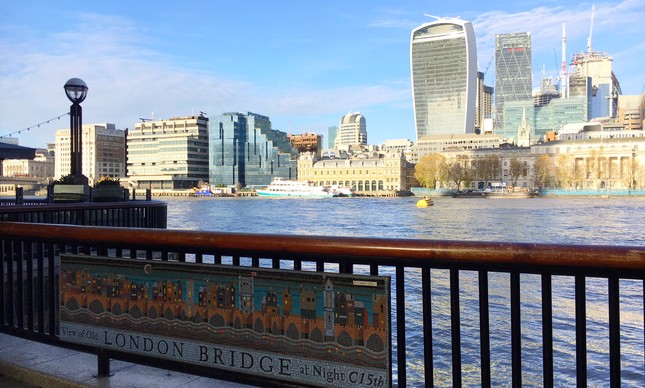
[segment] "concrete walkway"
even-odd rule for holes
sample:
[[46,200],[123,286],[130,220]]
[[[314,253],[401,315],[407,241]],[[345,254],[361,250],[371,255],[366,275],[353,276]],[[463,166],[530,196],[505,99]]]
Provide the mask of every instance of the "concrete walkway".
[[0,376],[5,376],[5,382],[16,388],[37,387],[57,388],[98,387],[104,388],[117,387],[229,387],[243,388],[249,386],[161,369],[115,360],[111,360],[110,367],[113,376],[100,378],[93,377],[97,370],[97,359],[95,355],[52,346],[0,333]]

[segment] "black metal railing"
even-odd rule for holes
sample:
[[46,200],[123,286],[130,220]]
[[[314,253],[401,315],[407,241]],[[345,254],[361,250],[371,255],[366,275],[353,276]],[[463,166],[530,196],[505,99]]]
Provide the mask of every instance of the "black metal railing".
[[[599,350],[587,348],[591,318],[587,309],[587,283],[599,280],[606,282],[606,299],[600,303],[607,307],[607,319],[599,324],[608,327],[608,368],[599,379],[612,387],[640,385],[645,377],[643,369],[626,373],[620,365],[641,365],[645,364],[643,344],[643,316],[645,269],[645,247],[587,246],[333,237],[270,235],[33,224],[0,222],[2,263],[0,275],[4,280],[0,293],[0,331],[60,346],[75,347],[91,352],[95,350],[59,342],[57,330],[57,264],[61,252],[80,254],[218,264],[393,276],[393,368],[395,385],[475,385],[550,386],[569,385],[555,371],[559,354],[554,348],[555,308],[554,289],[562,286],[563,278],[573,285],[570,297],[574,307],[572,322],[575,338],[563,346],[573,347],[566,355],[574,358],[573,383],[585,387],[591,378],[587,373],[589,356]],[[621,353],[621,307],[628,299],[621,289],[622,282],[629,282],[636,290],[630,289],[630,300],[635,301],[636,321],[636,351]],[[492,347],[492,335],[499,331],[499,323],[510,322],[510,349],[506,352]],[[109,371],[109,357],[151,364],[152,359],[123,353],[99,354],[99,373]],[[462,338],[466,326],[478,332],[479,344],[473,361],[463,359],[474,347]],[[213,371],[154,359],[154,365],[212,376]],[[541,320],[541,332],[536,338],[522,333],[527,323],[526,313]],[[542,363],[540,376],[525,377],[527,352]],[[493,372],[501,357],[510,360],[508,382]],[[522,300],[534,296],[526,290],[526,278],[536,279],[538,301],[524,304]],[[492,281],[501,274],[506,277],[503,284],[510,297],[499,299],[500,285]],[[448,316],[449,341],[434,331],[445,324],[443,316]],[[466,299],[476,301],[477,314],[464,313]],[[447,274],[445,283],[437,283],[435,270]],[[501,319],[492,313],[493,307],[506,311]],[[437,310],[441,300],[448,300],[447,311]],[[411,347],[422,349],[420,354],[411,355]],[[451,371],[447,376],[437,377],[444,368]],[[449,353],[448,360],[441,358],[438,352]],[[217,377],[224,379],[231,377],[220,371]],[[413,329],[421,332],[409,341]],[[267,384],[251,378],[250,383]],[[421,359],[421,367],[411,362]],[[418,314],[421,322],[414,322]]]
[[0,206],[0,221],[36,223],[83,225],[119,227],[154,228],[167,228],[167,203],[159,201],[128,201],[126,202],[70,203],[51,204],[45,203],[34,206],[26,205]]

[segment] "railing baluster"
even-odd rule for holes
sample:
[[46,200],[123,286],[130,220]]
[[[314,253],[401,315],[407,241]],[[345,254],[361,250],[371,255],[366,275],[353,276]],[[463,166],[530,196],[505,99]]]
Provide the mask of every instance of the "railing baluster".
[[609,330],[609,344],[610,366],[610,387],[621,387],[621,368],[620,351],[621,347],[620,340],[620,320],[619,279],[615,275],[608,278],[608,294]]
[[[0,261],[0,279],[5,279],[5,261],[9,256],[6,248],[8,244],[5,240],[0,240],[0,254],[1,252]],[[0,287],[0,325],[5,325],[5,289],[9,283],[3,281],[3,283]]]
[[24,255],[23,242],[21,241],[14,242],[14,247],[16,266],[15,265],[16,273],[16,281],[15,285],[16,291],[16,297],[15,314],[17,319],[16,322],[18,328],[24,329],[24,290],[23,267]]
[[521,335],[520,284],[520,273],[516,271],[512,271],[510,274],[510,300],[511,322],[512,373],[512,385],[515,387],[522,387],[521,355]]
[[33,251],[31,242],[24,242],[26,261],[26,294],[25,308],[27,309],[27,330],[32,331],[35,329],[34,322],[34,295],[33,272]]
[[586,336],[586,298],[585,277],[582,275],[575,275],[575,310],[576,332],[576,364],[577,386],[579,388],[587,386],[587,360],[586,355],[587,351]]
[[49,282],[47,287],[48,291],[49,302],[48,317],[49,329],[48,331],[51,336],[56,336],[56,321],[57,317],[56,300],[55,296],[58,291],[57,288],[58,285],[56,281],[55,272],[56,251],[57,247],[53,243],[47,244],[48,272]]
[[406,365],[406,353],[405,320],[405,305],[404,266],[396,265],[396,313],[397,335],[397,364],[398,386],[403,387],[407,386]]
[[491,387],[490,350],[490,322],[488,276],[488,272],[483,270],[478,271],[479,295],[480,332],[480,354],[481,376],[481,387]]
[[462,386],[461,359],[461,341],[460,318],[460,308],[459,293],[460,289],[459,280],[459,271],[455,269],[450,269],[450,299],[451,321],[451,334],[452,340],[451,344],[452,350],[452,371],[453,387],[458,387]]
[[433,348],[432,329],[432,309],[431,272],[429,267],[422,267],[422,290],[423,312],[423,323],[424,345],[424,370],[426,386],[434,386]]
[[541,289],[542,311],[542,322],[543,366],[543,385],[546,387],[554,387],[553,354],[553,309],[552,286],[552,276],[548,274],[543,274],[541,277]]

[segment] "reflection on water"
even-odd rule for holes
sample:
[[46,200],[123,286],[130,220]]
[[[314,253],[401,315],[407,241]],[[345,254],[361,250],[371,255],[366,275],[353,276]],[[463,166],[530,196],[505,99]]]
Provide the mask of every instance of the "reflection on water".
[[[641,229],[645,214],[645,198],[459,199],[435,198],[433,208],[416,209],[416,198],[339,198],[312,200],[304,199],[228,198],[168,198],[168,228],[227,232],[459,240],[605,245],[645,245],[645,236]],[[558,386],[575,386],[575,328],[574,281],[571,277],[553,276],[554,370]],[[643,364],[643,281],[621,281],[621,351],[625,356],[621,364],[623,384],[637,386],[645,380]],[[511,382],[510,337],[510,276],[503,273],[490,273],[489,278],[491,376],[496,385],[509,386]],[[608,367],[607,280],[591,279],[587,281],[588,377],[590,386],[608,386]],[[540,276],[521,275],[522,360],[523,378],[526,386],[542,386],[542,380]],[[434,370],[435,383],[440,386],[451,385],[451,345],[449,271],[434,269],[431,273]],[[480,386],[478,273],[465,271],[460,274],[460,300],[463,384],[471,386]],[[424,367],[423,358],[421,272],[410,268],[406,273],[406,336],[409,384],[423,386]],[[393,269],[384,267],[382,275],[392,275],[393,305],[396,295]],[[392,337],[396,338],[396,322],[393,316]]]

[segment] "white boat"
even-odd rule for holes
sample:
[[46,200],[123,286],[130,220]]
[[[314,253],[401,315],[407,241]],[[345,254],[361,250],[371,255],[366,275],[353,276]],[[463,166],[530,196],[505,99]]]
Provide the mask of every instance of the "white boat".
[[269,197],[293,197],[316,198],[330,198],[335,196],[334,194],[324,187],[315,185],[309,181],[298,181],[284,180],[280,178],[276,178],[264,189],[256,189],[258,196]]
[[343,186],[337,185],[333,185],[329,187],[329,191],[335,196],[340,197],[351,197],[355,195],[354,189]]

